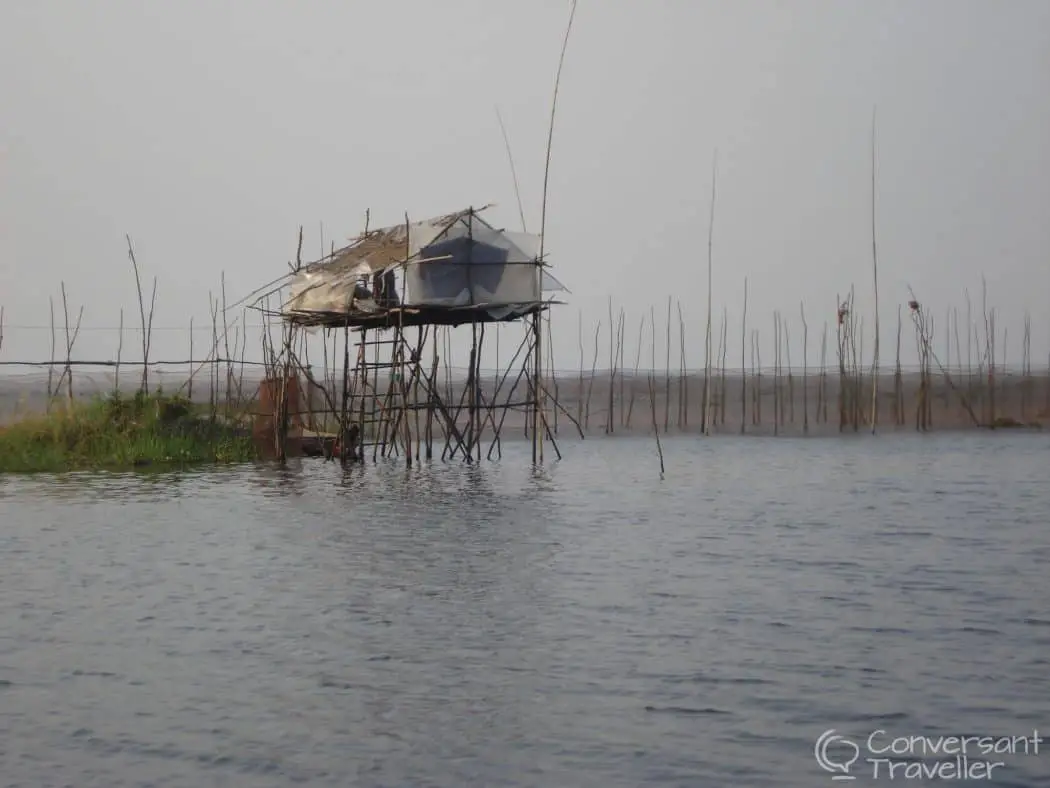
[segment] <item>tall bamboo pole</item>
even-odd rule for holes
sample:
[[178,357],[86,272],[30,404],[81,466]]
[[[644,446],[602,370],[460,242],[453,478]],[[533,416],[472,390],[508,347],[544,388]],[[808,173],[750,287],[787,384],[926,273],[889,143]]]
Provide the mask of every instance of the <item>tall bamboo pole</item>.
[[151,331],[156,293],[157,281],[154,277],[151,303],[148,318],[145,309],[139,271],[130,236],[126,235],[128,247],[128,252],[133,268],[138,296],[142,329],[143,372],[142,373],[141,388],[143,392],[148,391],[148,360],[151,341]]
[[584,371],[584,352],[582,322],[582,308],[578,312],[578,336],[579,358],[579,369],[577,399],[577,421],[583,423],[583,413]]
[[827,408],[828,403],[827,392],[827,372],[826,359],[828,332],[828,324],[825,319],[823,328],[821,350],[820,397],[821,417],[824,424],[826,425],[828,421]]
[[762,388],[763,370],[761,359],[761,353],[760,332],[756,328],[753,333],[756,358],[756,383],[755,387],[756,407],[756,424],[761,426],[762,422],[762,410],[763,392]]
[[609,347],[609,370],[608,405],[605,430],[606,434],[611,434],[613,430],[614,404],[615,368],[615,356],[614,343],[616,332],[614,328],[612,298],[610,295],[608,301],[608,312],[610,324]]
[[757,348],[756,331],[752,330],[750,333],[750,349],[751,375],[753,384],[751,394],[751,422],[754,427],[759,424],[758,416],[759,390],[757,374],[756,357]]
[[[118,347],[114,378],[114,398],[119,397],[119,380],[121,356],[122,356],[124,325],[123,308],[120,309],[118,336]],[[192,403],[192,374],[193,370],[192,363],[192,317],[191,320],[191,340],[190,363],[190,371],[191,369],[189,398]]]
[[743,435],[746,430],[746,407],[747,375],[745,351],[746,339],[747,337],[746,326],[748,292],[748,280],[745,275],[744,282],[744,292],[742,318],[741,373],[741,425],[740,430]]
[[795,404],[794,378],[790,352],[790,338],[787,320],[782,318],[782,327],[784,342],[784,347],[787,364],[788,408],[789,406],[789,420],[792,425],[795,423]]
[[596,371],[597,360],[599,351],[599,342],[601,323],[600,320],[596,327],[594,343],[594,354],[589,381],[584,413],[584,428],[587,429],[589,424],[590,405]]
[[713,279],[712,275],[713,263],[713,231],[715,214],[717,167],[717,148],[713,154],[712,167],[711,196],[709,222],[708,249],[707,294],[707,318],[705,352],[705,377],[703,397],[703,404],[704,416],[702,425],[705,435],[710,435],[710,389],[712,338],[712,299]]
[[[551,111],[544,175],[539,250],[539,263],[537,267],[537,290],[542,300],[542,270],[545,246],[545,233],[550,162],[558,94],[562,69],[576,8],[576,0],[573,0],[557,68]],[[533,430],[532,457],[533,465],[543,460],[542,430],[538,428],[542,417],[542,401],[540,393],[541,363],[542,352],[540,326],[542,312],[538,311],[533,316],[533,329],[535,348],[535,356],[533,390]]]
[[671,324],[672,296],[668,295],[668,302],[666,328],[666,352],[665,375],[665,409],[664,430],[665,434],[669,428],[669,421],[671,390],[670,361],[671,355]]
[[726,378],[726,360],[728,341],[728,316],[727,311],[723,307],[723,318],[721,350],[721,366],[720,370],[721,386],[719,403],[720,419],[720,424],[725,425],[727,397]]
[[773,404],[774,426],[774,436],[779,435],[779,428],[781,419],[782,407],[780,399],[780,385],[779,381],[780,369],[780,353],[781,349],[780,336],[780,326],[779,313],[774,310],[774,345],[773,368]]
[[898,319],[895,368],[894,381],[894,401],[895,423],[898,427],[904,425],[904,408],[903,385],[901,365],[900,359],[902,326],[900,305],[898,305]]
[[636,359],[634,367],[634,371],[631,378],[631,386],[625,422],[625,428],[630,429],[634,401],[635,399],[636,381],[638,380],[638,372],[642,348],[645,317],[643,312],[640,322],[636,352]]
[[809,426],[808,403],[808,384],[807,380],[808,368],[808,326],[805,315],[804,308],[804,303],[800,301],[800,313],[803,329],[803,358],[802,381],[803,430],[804,434],[808,433]]
[[685,350],[685,328],[680,298],[677,305],[679,328],[679,375],[678,398],[678,428],[685,428],[688,422],[687,413],[688,402],[686,394],[687,380]]
[[876,433],[878,410],[878,394],[880,371],[879,365],[880,347],[880,334],[878,288],[877,246],[876,241],[876,191],[875,187],[876,177],[876,112],[873,108],[872,121],[872,148],[871,152],[872,160],[871,189],[872,237],[874,305],[875,311],[875,321],[874,328],[875,332],[872,383],[871,423],[872,434]]
[[[619,426],[624,427],[624,377],[624,347],[626,343],[625,331],[627,330],[627,314],[622,306],[619,310],[619,330],[616,335],[616,374],[619,379]],[[554,410],[554,424],[558,423],[558,410]]]

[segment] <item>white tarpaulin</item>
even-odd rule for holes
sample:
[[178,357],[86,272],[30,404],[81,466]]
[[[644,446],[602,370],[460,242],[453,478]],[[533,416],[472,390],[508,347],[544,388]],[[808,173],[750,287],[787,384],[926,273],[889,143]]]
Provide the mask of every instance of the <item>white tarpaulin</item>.
[[[359,285],[371,288],[371,275],[391,269],[404,271],[404,280],[398,288],[406,305],[429,306],[501,305],[534,303],[541,300],[538,271],[539,235],[498,230],[480,218],[475,210],[467,210],[419,222],[397,225],[367,233],[328,258],[305,268],[293,278],[285,311],[346,312],[352,302],[354,311],[374,311],[379,307]],[[548,292],[566,289],[543,267],[542,290]]]

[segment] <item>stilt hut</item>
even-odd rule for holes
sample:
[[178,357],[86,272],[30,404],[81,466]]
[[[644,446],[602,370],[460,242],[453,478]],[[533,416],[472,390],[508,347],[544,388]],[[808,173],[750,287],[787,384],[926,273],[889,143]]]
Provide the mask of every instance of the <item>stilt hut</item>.
[[[483,439],[490,442],[488,454],[500,450],[500,430],[508,408],[526,412],[526,430],[536,445],[552,437],[545,412],[554,404],[542,377],[541,351],[542,315],[555,301],[544,294],[564,290],[540,255],[540,236],[500,229],[482,218],[483,209],[469,208],[434,218],[365,231],[341,249],[293,271],[286,283],[289,296],[279,310],[284,339],[282,352],[270,351],[275,367],[303,369],[296,355],[296,331],[323,332],[325,347],[343,345],[342,376],[308,383],[319,388],[338,427],[340,459],[364,459],[370,448],[372,457],[403,456],[410,465],[422,455],[431,458],[439,444],[442,458],[480,461]],[[518,352],[502,376],[504,384],[520,362],[520,370],[510,388],[481,386],[480,367],[485,326],[494,322],[530,322]],[[458,397],[441,384],[438,330],[470,326],[470,364]]]

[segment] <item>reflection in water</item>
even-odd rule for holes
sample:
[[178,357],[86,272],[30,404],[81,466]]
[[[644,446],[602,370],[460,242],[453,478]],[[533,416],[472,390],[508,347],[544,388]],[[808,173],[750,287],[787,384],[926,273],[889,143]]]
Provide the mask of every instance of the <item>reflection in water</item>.
[[[824,777],[812,760],[813,739],[830,726],[861,735],[877,726],[910,735],[1025,731],[1045,719],[1046,705],[1032,689],[1045,680],[1048,623],[1044,604],[1050,549],[1045,535],[1047,442],[1030,436],[938,436],[860,441],[665,440],[668,476],[660,481],[648,440],[588,440],[564,462],[530,469],[528,445],[506,446],[504,462],[477,466],[388,462],[341,467],[321,460],[187,472],[0,478],[0,757],[4,778],[16,784],[325,785],[809,785]],[[1040,765],[1032,758],[1007,763],[1016,784],[1033,784]]]

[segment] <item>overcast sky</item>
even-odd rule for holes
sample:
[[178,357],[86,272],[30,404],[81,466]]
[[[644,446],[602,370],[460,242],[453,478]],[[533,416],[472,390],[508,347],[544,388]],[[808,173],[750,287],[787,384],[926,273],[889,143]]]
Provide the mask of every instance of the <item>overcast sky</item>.
[[[731,359],[739,359],[743,279],[750,278],[750,327],[760,329],[769,362],[775,308],[788,317],[795,364],[801,352],[800,301],[811,323],[811,364],[824,320],[833,321],[836,295],[855,285],[871,347],[871,120],[877,106],[877,206],[884,364],[895,342],[897,309],[911,284],[943,326],[950,306],[965,316],[965,288],[978,304],[982,273],[1011,341],[1007,361],[1019,361],[1023,311],[1031,310],[1036,365],[1046,365],[1050,329],[1050,2],[1032,1],[706,2],[699,0],[580,0],[565,65],[552,156],[546,244],[557,275],[573,292],[554,317],[557,365],[576,367],[578,312],[589,338],[612,302],[627,309],[628,360],[633,354],[639,316],[655,305],[661,345],[668,295],[682,301],[690,366],[702,367],[712,158],[718,150],[718,190],[714,231],[714,305],[729,310]],[[49,350],[48,301],[64,279],[74,310],[84,304],[84,328],[76,356],[114,357],[119,308],[135,323],[138,309],[123,234],[131,234],[145,275],[159,279],[154,357],[186,356],[189,319],[208,322],[208,296],[225,273],[231,302],[285,271],[303,223],[309,257],[334,240],[338,245],[360,230],[368,208],[374,227],[496,201],[495,220],[513,230],[520,224],[496,106],[501,111],[515,156],[529,230],[539,227],[545,146],[554,76],[570,3],[566,0],[457,0],[165,2],[38,0],[0,3],[0,301],[6,308],[3,358],[42,358]]]

